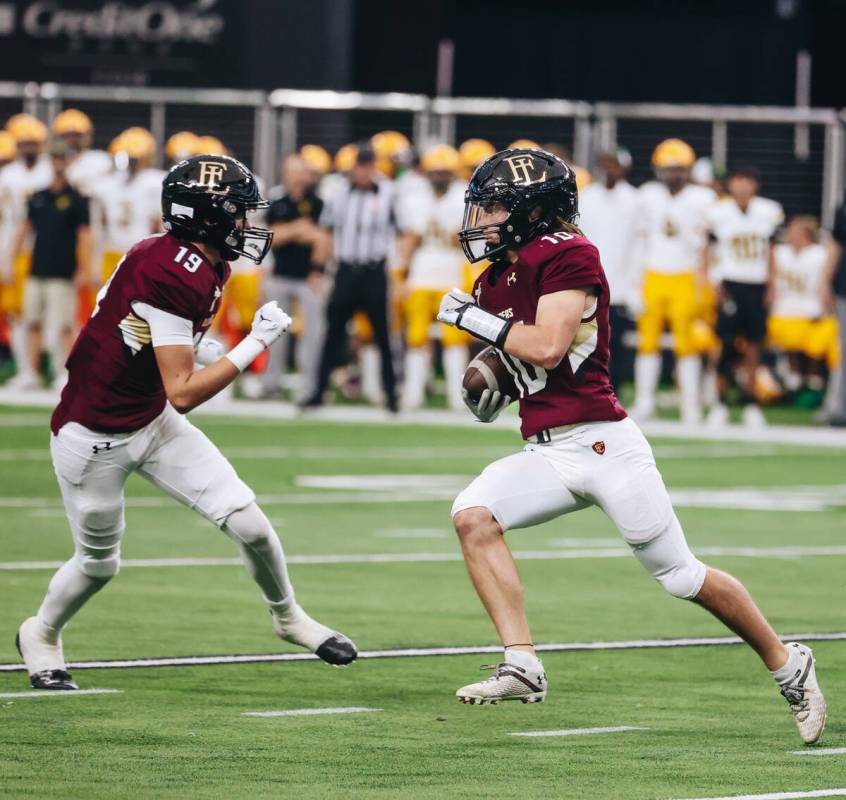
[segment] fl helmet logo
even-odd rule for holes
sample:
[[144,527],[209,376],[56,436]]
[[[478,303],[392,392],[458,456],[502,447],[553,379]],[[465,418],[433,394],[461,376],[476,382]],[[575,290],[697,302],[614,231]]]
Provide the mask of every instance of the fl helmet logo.
[[200,171],[197,183],[200,185],[206,186],[211,189],[215,189],[219,184],[225,172],[225,166],[221,162],[215,161],[199,161]]
[[540,177],[532,177],[536,172],[534,159],[529,155],[518,155],[504,158],[509,165],[512,172],[513,181],[515,185],[526,186],[544,182],[547,176],[547,171],[544,169]]

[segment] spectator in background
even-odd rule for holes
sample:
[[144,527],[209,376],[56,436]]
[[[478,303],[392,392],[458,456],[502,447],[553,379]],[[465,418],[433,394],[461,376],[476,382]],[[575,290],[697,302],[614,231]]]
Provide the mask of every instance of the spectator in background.
[[[298,304],[300,320],[296,349],[296,362],[301,380],[298,401],[312,397],[316,387],[316,377],[325,330],[323,299],[323,271],[329,255],[329,235],[318,223],[325,204],[315,193],[313,172],[300,155],[289,155],[283,161],[281,195],[273,201],[266,214],[266,225],[273,231],[272,262],[262,281],[264,302],[277,301],[281,307],[291,309]],[[266,396],[277,395],[287,358],[287,346],[283,342],[270,352],[263,383]]]
[[839,331],[840,357],[839,367],[833,371],[829,379],[833,382],[831,407],[827,419],[832,426],[846,427],[846,204],[842,204],[837,210],[833,231],[833,240],[830,245],[829,259],[826,277],[823,286],[823,301],[826,308],[836,313]]
[[65,146],[58,142],[51,151],[53,178],[47,188],[34,194],[29,201],[27,219],[22,223],[15,241],[13,257],[21,253],[29,237],[34,234],[31,274],[25,285],[23,318],[27,336],[27,348],[32,370],[32,383],[19,388],[36,388],[42,344],[50,354],[56,383],[64,385],[64,364],[72,343],[76,302],[76,287],[88,285],[90,279],[91,243],[88,202],[69,182],[67,177],[68,159]]
[[735,370],[739,357],[736,343],[739,336],[743,339],[743,369],[739,376],[743,425],[759,428],[767,424],[756,398],[755,381],[760,362],[760,349],[766,334],[767,305],[771,302],[773,286],[772,244],[784,221],[784,210],[776,201],[758,196],[759,174],[753,166],[738,166],[732,170],[728,183],[729,196],[712,206],[708,214],[709,243],[706,248],[701,275],[702,285],[707,283],[712,265],[716,266],[718,307],[717,334],[720,340],[720,353],[717,370],[719,399],[708,414],[708,424],[719,428],[729,423],[728,394],[735,377]]
[[631,302],[631,295],[639,290],[632,282],[632,268],[635,260],[636,228],[639,199],[637,191],[626,179],[632,163],[630,153],[621,147],[614,151],[601,154],[598,159],[599,173],[596,180],[582,191],[579,198],[580,226],[587,236],[599,249],[611,292],[610,321],[611,325],[610,364],[611,381],[619,397],[623,381],[633,378],[633,350],[625,346],[623,340],[625,335],[635,328],[627,309]]
[[15,244],[21,225],[27,218],[28,200],[32,194],[45,188],[51,182],[52,170],[49,157],[44,153],[47,136],[47,127],[35,117],[24,113],[13,116],[5,126],[17,143],[17,158],[0,171],[0,313],[5,314],[9,329],[10,348],[15,362],[16,374],[7,385],[12,388],[37,384],[37,379],[32,372],[27,347],[26,329],[23,320],[23,306],[24,288],[30,271],[32,242],[30,237],[22,243],[14,257]]
[[819,243],[819,228],[817,219],[809,215],[800,215],[791,219],[785,231],[784,243],[775,247],[774,254],[775,286],[773,302],[767,326],[768,344],[789,353],[790,369],[786,382],[788,391],[796,395],[797,403],[806,407],[817,406],[822,398],[826,371],[833,372],[838,362],[837,324],[824,304],[825,289],[828,279],[830,256],[825,246]]
[[388,410],[397,411],[396,385],[390,342],[388,318],[388,285],[387,260],[392,251],[396,234],[395,196],[391,182],[380,175],[376,167],[374,151],[366,147],[359,147],[347,181],[327,200],[320,222],[331,231],[337,268],[334,285],[327,309],[328,330],[322,352],[315,391],[303,405],[308,408],[323,405],[323,395],[328,386],[330,373],[342,360],[347,343],[347,324],[357,309],[365,312],[373,328],[373,334],[380,352],[382,383]]

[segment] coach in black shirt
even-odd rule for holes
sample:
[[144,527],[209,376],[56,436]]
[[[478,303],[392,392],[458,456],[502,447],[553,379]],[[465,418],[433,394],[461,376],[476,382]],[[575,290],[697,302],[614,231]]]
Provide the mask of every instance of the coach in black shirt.
[[388,278],[386,263],[396,235],[395,195],[392,182],[382,177],[376,168],[373,151],[363,146],[346,182],[335,191],[327,202],[320,222],[332,232],[335,258],[338,264],[335,282],[327,310],[328,329],[322,353],[315,393],[303,404],[307,407],[321,406],[331,371],[340,363],[346,348],[348,323],[356,311],[364,311],[372,324],[375,341],[380,351],[383,388],[388,409],[395,412],[397,408],[395,378],[390,343],[388,317]]
[[27,334],[27,351],[32,363],[33,375],[37,375],[43,336],[45,349],[51,354],[57,382],[63,382],[64,363],[73,340],[75,320],[77,287],[87,286],[90,272],[90,237],[88,201],[69,184],[66,176],[67,158],[63,145],[56,145],[51,153],[54,176],[50,186],[30,197],[27,217],[18,233],[14,248],[16,256],[30,236],[34,234],[31,269],[24,291],[23,319]]
[[[323,201],[315,194],[311,171],[298,155],[290,155],[282,162],[282,186],[270,193],[276,196],[268,210],[266,220],[274,234],[272,250],[272,268],[264,276],[262,285],[265,301],[277,301],[282,308],[291,309],[296,301],[299,306],[303,322],[296,346],[296,363],[302,381],[298,399],[303,400],[313,395],[325,329],[323,293],[323,271],[331,244],[329,234],[318,224],[323,208]],[[268,365],[264,377],[265,395],[271,396],[277,393],[287,357],[287,343],[281,342],[269,351]]]

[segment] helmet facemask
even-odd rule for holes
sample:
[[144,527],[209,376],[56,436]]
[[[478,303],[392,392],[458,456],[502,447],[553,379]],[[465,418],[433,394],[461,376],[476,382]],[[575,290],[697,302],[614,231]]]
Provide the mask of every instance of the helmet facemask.
[[[469,189],[465,196],[465,209],[463,221],[458,237],[466,257],[471,264],[485,259],[496,260],[501,259],[507,249],[518,249],[533,239],[552,229],[556,221],[556,209],[546,208],[541,198],[533,199],[512,189],[508,189],[473,197]],[[497,207],[505,209],[507,217],[499,222],[480,222],[484,217],[496,214]]]

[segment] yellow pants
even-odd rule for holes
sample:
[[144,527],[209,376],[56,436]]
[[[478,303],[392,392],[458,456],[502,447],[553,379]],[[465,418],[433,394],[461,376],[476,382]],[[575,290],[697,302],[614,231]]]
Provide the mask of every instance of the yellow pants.
[[242,331],[247,330],[251,327],[254,316],[261,303],[261,294],[260,275],[257,271],[232,274],[225,287],[220,312],[220,318],[225,317],[232,327]]
[[[430,340],[429,331],[437,316],[441,300],[447,290],[433,289],[413,289],[409,295],[406,306],[407,316],[407,343],[410,348],[417,348],[424,347]],[[468,344],[471,337],[465,332],[455,327],[443,325],[441,333],[441,343],[446,347]]]
[[0,311],[18,317],[23,314],[24,294],[24,288],[31,269],[31,253],[21,253],[15,259],[13,266],[13,281],[8,284],[0,284]]
[[825,359],[829,368],[835,367],[840,361],[837,320],[831,317],[815,320],[800,318],[770,317],[767,322],[767,345],[791,352],[800,352],[814,359],[820,360]]
[[102,254],[101,261],[101,275],[102,283],[105,284],[109,279],[117,267],[117,266],[125,254],[117,251],[106,251]]
[[679,358],[694,355],[701,351],[697,345],[698,337],[694,337],[694,324],[700,317],[700,303],[697,295],[696,276],[693,272],[670,274],[646,271],[644,275],[643,290],[644,310],[637,322],[639,338],[638,354],[656,354],[660,352],[660,339],[666,325],[670,327],[674,342],[674,353]]

